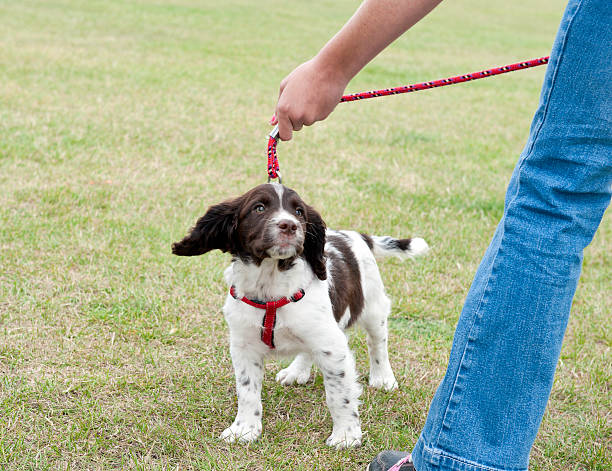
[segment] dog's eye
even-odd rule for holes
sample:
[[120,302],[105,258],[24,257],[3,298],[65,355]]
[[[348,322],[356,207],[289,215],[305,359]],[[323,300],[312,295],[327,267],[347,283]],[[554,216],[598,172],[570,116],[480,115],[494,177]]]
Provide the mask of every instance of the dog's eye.
[[302,215],[303,217],[303,210],[300,208],[296,208],[295,213],[296,215],[301,217]]
[[261,213],[262,212],[265,210],[265,206],[262,204],[258,204],[254,207],[254,211],[257,212]]

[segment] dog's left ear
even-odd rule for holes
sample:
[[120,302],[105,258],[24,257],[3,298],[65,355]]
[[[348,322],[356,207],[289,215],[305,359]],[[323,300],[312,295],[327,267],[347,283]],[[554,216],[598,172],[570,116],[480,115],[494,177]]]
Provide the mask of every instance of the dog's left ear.
[[321,280],[325,280],[327,277],[326,262],[324,254],[325,238],[325,234],[326,226],[319,213],[311,207],[306,204],[306,233],[304,243],[304,257],[311,267],[316,276]]
[[188,235],[178,242],[172,243],[172,253],[181,256],[189,256],[200,255],[212,250],[218,249],[224,252],[231,251],[235,248],[235,232],[237,225],[237,220],[238,200],[224,202],[210,207],[206,214],[199,219]]

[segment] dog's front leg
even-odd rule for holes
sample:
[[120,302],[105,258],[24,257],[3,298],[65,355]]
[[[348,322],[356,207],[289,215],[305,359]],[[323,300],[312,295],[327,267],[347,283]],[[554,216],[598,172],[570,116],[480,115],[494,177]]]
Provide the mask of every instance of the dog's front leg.
[[293,383],[302,384],[307,383],[310,377],[312,362],[311,354],[305,353],[299,353],[289,367],[282,370],[276,375],[276,381],[284,385],[292,385]]
[[230,442],[240,441],[246,443],[256,440],[262,434],[262,414],[261,391],[263,376],[263,357],[255,352],[249,351],[247,346],[237,347],[232,345],[230,349],[236,378],[236,386],[238,401],[238,412],[232,425],[221,434],[221,439]]
[[357,377],[354,359],[349,349],[347,339],[339,329],[330,347],[314,352],[314,357],[316,362],[323,374],[326,393],[326,401],[332,417],[333,423],[332,433],[327,439],[326,444],[338,448],[360,446],[362,438],[358,408],[361,388],[357,381]]

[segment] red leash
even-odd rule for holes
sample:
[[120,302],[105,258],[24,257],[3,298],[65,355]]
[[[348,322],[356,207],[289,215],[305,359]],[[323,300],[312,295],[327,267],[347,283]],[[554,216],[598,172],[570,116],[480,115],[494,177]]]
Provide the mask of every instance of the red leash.
[[[453,77],[426,82],[392,88],[352,94],[343,96],[339,102],[342,103],[377,97],[407,93],[450,85],[484,78],[547,64],[549,59],[549,56],[539,58],[482,71]],[[281,178],[276,148],[278,141],[278,124],[269,135],[267,152],[268,158],[268,181],[278,178],[281,183]]]

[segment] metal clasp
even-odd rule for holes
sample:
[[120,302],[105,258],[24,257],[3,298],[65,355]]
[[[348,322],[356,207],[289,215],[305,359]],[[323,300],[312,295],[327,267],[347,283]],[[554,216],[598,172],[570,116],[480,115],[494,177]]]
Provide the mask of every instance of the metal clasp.
[[274,138],[272,139],[278,140],[279,134],[279,124],[276,124],[276,125],[270,133],[269,132],[269,137]]
[[[282,177],[280,171],[277,171],[276,173],[278,177],[278,183],[281,184],[282,184]],[[269,175],[268,178],[268,183],[272,183],[272,179]]]

